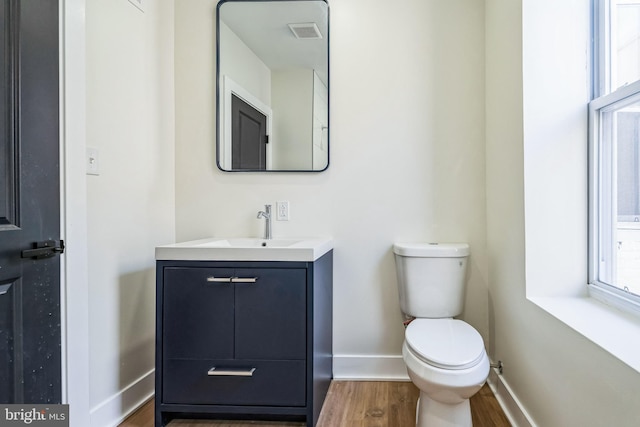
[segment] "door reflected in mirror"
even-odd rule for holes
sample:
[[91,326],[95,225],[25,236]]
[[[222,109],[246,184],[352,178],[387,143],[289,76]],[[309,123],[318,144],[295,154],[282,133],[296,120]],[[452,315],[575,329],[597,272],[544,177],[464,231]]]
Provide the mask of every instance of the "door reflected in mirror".
[[329,12],[326,0],[220,0],[217,10],[217,165],[223,171],[323,171],[329,166]]

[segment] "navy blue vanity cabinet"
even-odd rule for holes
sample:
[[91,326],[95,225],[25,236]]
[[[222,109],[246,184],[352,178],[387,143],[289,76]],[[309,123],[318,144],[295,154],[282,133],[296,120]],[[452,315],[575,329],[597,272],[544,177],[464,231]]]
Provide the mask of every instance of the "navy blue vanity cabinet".
[[157,261],[156,411],[155,427],[165,426],[172,418],[187,418],[306,420],[308,427],[315,425],[332,376],[332,251],[312,262]]

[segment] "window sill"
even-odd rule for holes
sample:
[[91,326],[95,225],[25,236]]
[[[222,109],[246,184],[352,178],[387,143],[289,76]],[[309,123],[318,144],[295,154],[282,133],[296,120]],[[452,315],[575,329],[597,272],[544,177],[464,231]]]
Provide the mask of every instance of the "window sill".
[[640,373],[640,343],[635,337],[640,337],[640,316],[623,312],[594,299],[589,297],[528,297],[529,300],[629,366]]

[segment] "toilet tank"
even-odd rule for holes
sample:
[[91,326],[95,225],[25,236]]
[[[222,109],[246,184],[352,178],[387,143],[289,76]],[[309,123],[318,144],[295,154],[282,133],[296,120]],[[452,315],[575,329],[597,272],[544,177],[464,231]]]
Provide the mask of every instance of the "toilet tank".
[[469,246],[465,243],[396,243],[393,247],[395,258],[400,304],[402,312],[407,315],[419,318],[440,318],[453,317],[461,314],[464,304],[466,266],[469,253]]

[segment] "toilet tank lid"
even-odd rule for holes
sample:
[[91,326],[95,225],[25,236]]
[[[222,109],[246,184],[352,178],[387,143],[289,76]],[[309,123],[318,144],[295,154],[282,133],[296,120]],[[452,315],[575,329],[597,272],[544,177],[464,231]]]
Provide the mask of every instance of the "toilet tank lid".
[[401,256],[412,257],[445,257],[449,258],[454,257],[467,257],[469,254],[469,245],[465,243],[395,243],[393,246],[394,253]]

